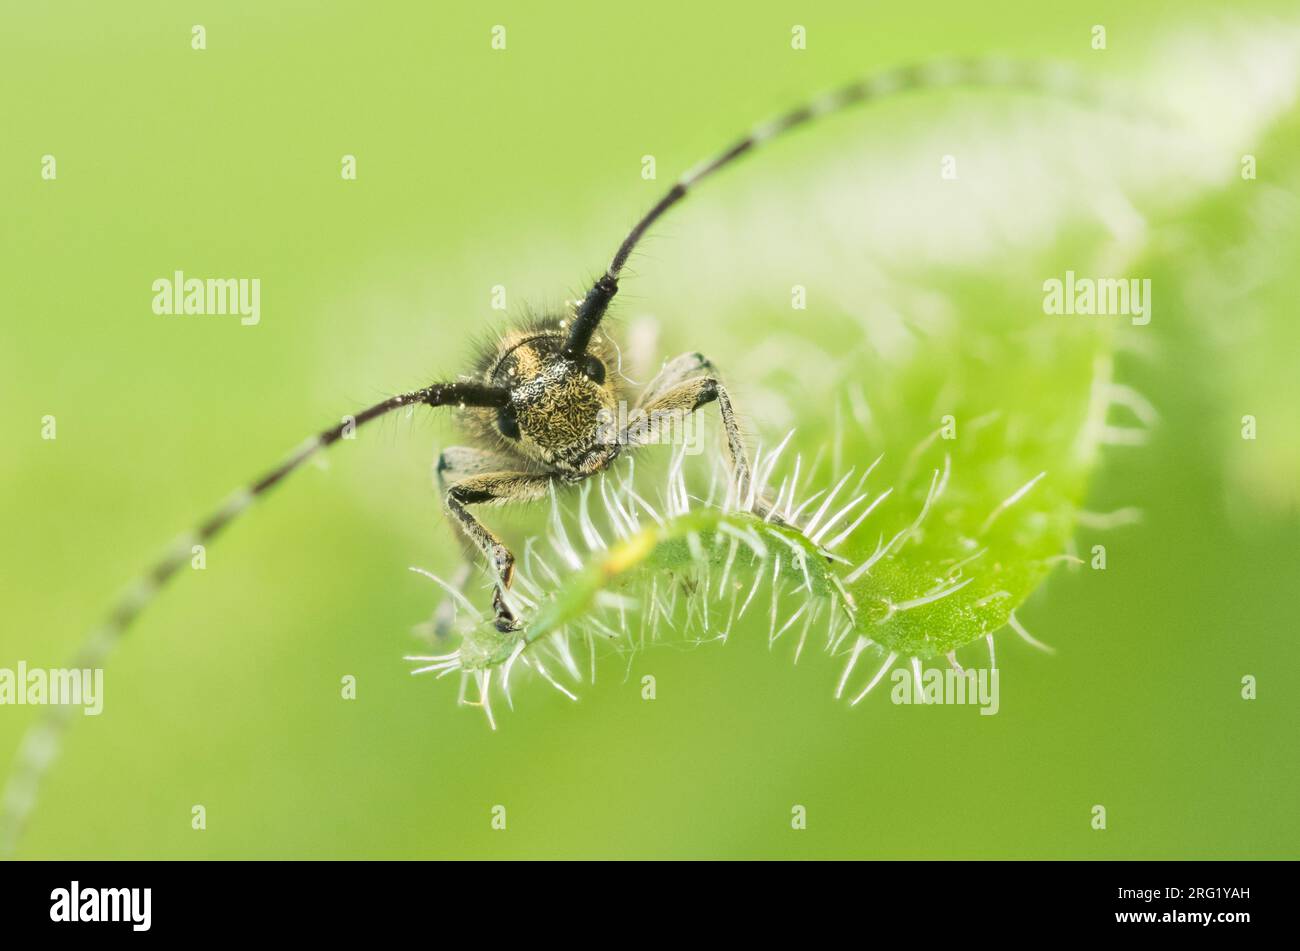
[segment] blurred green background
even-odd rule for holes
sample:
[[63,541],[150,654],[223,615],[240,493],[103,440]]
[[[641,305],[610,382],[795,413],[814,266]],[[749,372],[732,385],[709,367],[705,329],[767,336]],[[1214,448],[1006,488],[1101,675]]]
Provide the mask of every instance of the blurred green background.
[[[459,372],[475,341],[507,322],[490,304],[492,286],[506,285],[512,314],[578,294],[634,220],[680,172],[771,112],[870,69],[956,52],[1059,58],[1117,78],[1259,68],[1251,43],[1270,41],[1271,70],[1254,98],[1205,104],[1205,127],[1256,116],[1258,214],[1242,208],[1235,164],[1177,167],[1122,141],[1106,141],[1150,226],[1137,253],[1168,304],[1143,334],[1120,328],[1142,355],[1121,365],[1164,417],[1148,447],[1108,455],[1091,488],[1090,508],[1142,507],[1144,522],[1107,535],[1108,570],[1055,573],[1022,615],[1056,657],[999,634],[1003,709],[892,707],[883,690],[852,711],[830,700],[838,665],[769,655],[761,624],[722,647],[657,646],[634,659],[628,680],[615,659],[575,705],[538,682],[516,687],[516,709],[493,735],[477,712],[455,708],[455,684],[410,677],[401,657],[438,599],[408,564],[450,574],[458,554],[429,481],[435,449],[455,439],[445,418],[387,418],[296,478],[210,549],[206,572],[184,572],[129,634],[107,669],[105,715],[75,720],[19,852],[20,857],[906,857],[1295,857],[1297,756],[1295,353],[1287,280],[1300,258],[1293,207],[1300,152],[1284,94],[1295,69],[1277,20],[1290,4],[1239,3],[1228,26],[1214,3],[785,4],[495,5],[138,2],[128,12],[83,2],[7,8],[0,16],[0,263],[5,311],[0,361],[3,413],[0,666],[62,664],[117,594],[169,540],[314,430],[387,394]],[[745,357],[781,333],[836,351],[852,321],[796,319],[787,302],[792,277],[758,265],[724,237],[739,226],[775,260],[842,259],[847,238],[769,212],[857,154],[888,163],[902,130],[924,142],[937,117],[959,115],[962,134],[1011,171],[1028,147],[1055,160],[1080,141],[1037,136],[1031,121],[999,126],[940,96],[846,117],[734,170],[657,229],[619,299],[619,320],[652,311],[665,355],[696,348],[719,357],[748,401],[751,431],[771,439],[793,423],[810,455],[827,423],[823,407],[797,405],[780,427],[761,410],[776,400]],[[262,322],[153,316],[151,282],[173,272],[262,279]],[[884,247],[903,241],[914,174],[901,169],[898,207],[858,221]],[[1005,226],[1053,207],[1029,179],[992,199]],[[0,757],[7,765],[33,709],[1,707]],[[872,266],[924,288],[926,267],[876,257]],[[1177,35],[1199,38],[1201,54],[1168,54]],[[1243,413],[1261,420],[1257,444],[1238,438]],[[1072,259],[1065,251],[1031,273],[1058,276]],[[340,180],[342,155],[357,156],[358,180]],[[794,23],[808,27],[808,50],[790,50]],[[658,700],[641,701],[639,678],[656,676]],[[490,829],[492,805],[508,807],[508,830]],[[1108,49],[1090,49],[1091,25],[1107,26]],[[1258,700],[1239,698],[1245,674],[1259,677]],[[808,808],[808,829],[790,829],[791,805]],[[1060,220],[1062,247],[1090,231]],[[490,50],[492,25],[507,26],[507,50]],[[497,517],[518,540],[529,515]],[[57,181],[40,179],[42,155],[57,157]],[[1095,803],[1109,810],[1106,832],[1088,824]],[[190,49],[191,25],[207,28],[207,50]],[[58,440],[39,438],[44,415],[57,416]],[[656,156],[659,181],[641,179],[644,154]],[[206,806],[208,829],[191,830],[192,805]],[[339,679],[358,680],[356,701],[339,699]]]

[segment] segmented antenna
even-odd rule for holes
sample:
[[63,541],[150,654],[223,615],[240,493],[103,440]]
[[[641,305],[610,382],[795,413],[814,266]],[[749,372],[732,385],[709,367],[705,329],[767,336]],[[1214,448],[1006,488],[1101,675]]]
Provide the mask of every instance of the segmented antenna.
[[[470,382],[439,383],[414,392],[393,396],[308,439],[278,466],[234,494],[193,532],[178,539],[153,568],[136,582],[119,601],[103,625],[93,632],[69,664],[70,669],[96,669],[102,666],[120,638],[148,604],[190,558],[193,546],[210,542],[255,501],[312,458],[356,428],[397,409],[413,405],[503,407],[509,403],[508,390]],[[0,809],[0,857],[11,854],[34,802],[39,783],[56,754],[61,735],[70,717],[70,707],[51,705],[24,737]]]
[[860,104],[886,99],[901,93],[952,87],[998,87],[1061,95],[1076,99],[1099,95],[1100,87],[1085,85],[1075,73],[1059,65],[1034,64],[985,58],[968,60],[945,60],[906,66],[859,79],[758,126],[722,152],[686,172],[656,204],[635,224],[615,253],[607,269],[579,303],[564,352],[572,357],[582,354],[618,289],[618,282],[626,262],[645,234],[667,211],[682,201],[698,183],[772,140],[807,123]]

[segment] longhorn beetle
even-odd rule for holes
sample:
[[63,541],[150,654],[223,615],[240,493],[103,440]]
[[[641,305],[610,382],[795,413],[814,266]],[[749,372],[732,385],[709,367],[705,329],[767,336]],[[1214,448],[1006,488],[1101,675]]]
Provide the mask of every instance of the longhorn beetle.
[[[607,469],[624,449],[643,443],[648,422],[662,415],[693,412],[716,402],[725,432],[725,451],[738,493],[749,493],[750,469],[732,402],[712,363],[702,354],[690,352],[667,362],[640,395],[623,429],[608,425],[623,394],[613,372],[616,349],[599,326],[617,292],[626,262],[648,230],[702,181],[780,135],[845,108],[913,90],[957,86],[993,86],[1055,92],[1086,99],[1069,72],[995,60],[941,61],[901,68],[856,81],[760,125],[720,153],[685,173],[634,226],[618,247],[605,271],[570,309],[509,332],[484,354],[472,375],[390,397],[313,436],[281,463],[240,491],[178,543],[122,599],[69,665],[74,668],[100,668],[119,637],[188,559],[193,545],[210,543],[257,499],[350,431],[398,409],[420,405],[451,408],[476,445],[443,450],[436,465],[437,482],[471,557],[485,556],[496,576],[493,599],[496,627],[509,631],[520,624],[503,595],[512,583],[514,555],[471,510],[481,505],[541,499],[553,484],[575,484]],[[0,853],[10,851],[34,801],[39,780],[52,759],[70,708],[53,706],[25,739],[4,798]],[[771,513],[760,496],[759,512]]]

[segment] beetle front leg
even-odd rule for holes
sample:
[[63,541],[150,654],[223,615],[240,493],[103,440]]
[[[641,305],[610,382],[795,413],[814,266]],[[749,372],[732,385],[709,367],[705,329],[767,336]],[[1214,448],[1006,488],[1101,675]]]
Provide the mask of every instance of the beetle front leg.
[[470,505],[497,504],[512,501],[535,501],[545,497],[550,476],[516,472],[496,472],[473,476],[451,484],[444,497],[446,506],[467,538],[487,557],[497,577],[493,600],[496,627],[503,632],[518,628],[518,620],[506,604],[504,593],[513,582],[515,558],[508,548],[467,509]]
[[[659,431],[661,419],[673,420],[692,413],[710,403],[717,402],[725,433],[727,460],[733,473],[739,498],[745,498],[750,490],[752,474],[739,425],[727,390],[714,375],[698,377],[667,386],[651,396],[639,409],[624,435],[626,441],[634,444]],[[671,362],[665,370],[671,372],[676,366],[713,369],[712,364],[699,354],[688,354]],[[779,516],[774,515],[771,503],[759,492],[756,496],[755,506],[761,516],[780,521]]]

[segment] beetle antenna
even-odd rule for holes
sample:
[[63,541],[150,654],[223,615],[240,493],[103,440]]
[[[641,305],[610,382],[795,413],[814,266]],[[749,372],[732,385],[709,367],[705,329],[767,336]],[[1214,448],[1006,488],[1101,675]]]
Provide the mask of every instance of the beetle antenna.
[[583,352],[618,289],[618,282],[627,260],[647,231],[670,209],[683,200],[695,185],[770,141],[812,121],[857,105],[888,98],[901,93],[958,86],[1016,88],[1078,97],[1087,89],[1072,72],[1062,67],[984,58],[971,60],[943,60],[888,70],[853,82],[760,125],[720,153],[688,171],[672,187],[632,228],[617,250],[608,267],[580,302],[563,352],[572,359]]
[[[193,546],[209,543],[254,502],[313,457],[366,423],[408,405],[499,407],[509,405],[509,390],[471,382],[437,383],[413,392],[393,396],[311,437],[278,466],[234,494],[190,534],[179,538],[165,555],[123,595],[103,625],[94,631],[68,666],[72,669],[100,669],[120,638],[162,588],[192,556]],[[55,756],[61,735],[70,718],[69,707],[51,704],[24,738],[0,807],[0,856],[10,855],[35,800],[39,783]]]

